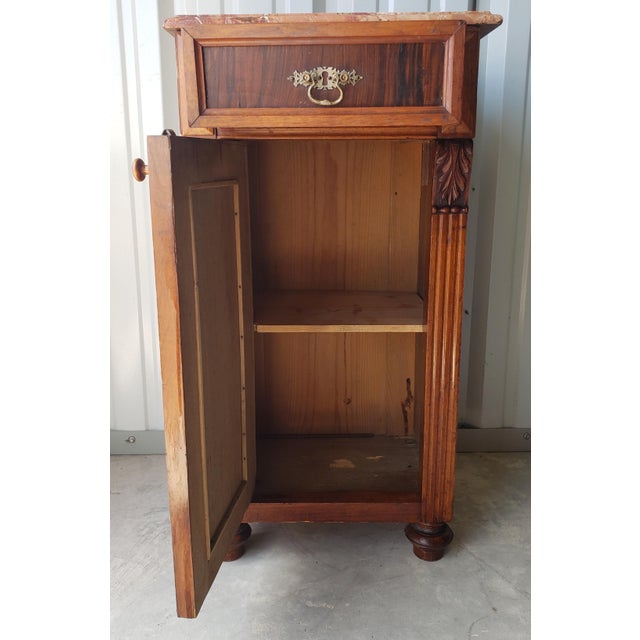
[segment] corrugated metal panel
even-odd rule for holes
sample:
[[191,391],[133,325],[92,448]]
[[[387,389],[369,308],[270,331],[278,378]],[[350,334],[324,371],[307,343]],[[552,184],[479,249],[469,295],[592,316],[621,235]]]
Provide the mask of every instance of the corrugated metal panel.
[[528,1],[494,0],[479,0],[478,9],[500,14],[504,19],[503,25],[482,41],[478,94],[478,117],[470,202],[469,241],[467,256],[462,390],[459,415],[463,421],[479,427],[530,427],[529,367],[530,357],[529,300],[530,152],[530,109],[529,88],[530,44],[530,7]]
[[257,13],[315,13],[330,12],[413,12],[436,11],[465,11],[474,9],[475,0],[176,0],[174,4],[175,14],[195,14],[242,13],[246,14]]
[[147,134],[161,132],[163,117],[159,46],[159,30],[147,28],[149,24],[158,25],[157,3],[153,0],[134,3],[118,0],[112,0],[112,18],[117,28],[112,30],[112,48],[113,80],[111,119],[111,173],[110,177],[111,213],[111,297],[110,304],[111,326],[111,429],[159,429],[163,428],[158,338],[148,193],[147,184],[133,186],[130,169],[132,157],[146,157],[145,142]]
[[[529,426],[530,299],[529,252],[529,2],[504,0],[478,0],[476,8],[504,15],[505,24],[483,40],[479,85],[479,106],[469,226],[463,338],[460,417],[476,426]],[[474,9],[474,0],[157,0],[112,0],[117,25],[114,30],[111,204],[112,210],[112,281],[111,304],[112,348],[112,429],[125,430],[163,429],[156,313],[147,183],[132,186],[129,168],[132,157],[146,157],[145,136],[160,133],[165,127],[179,130],[173,40],[161,30],[161,20],[177,14],[330,12],[373,11],[449,11]]]

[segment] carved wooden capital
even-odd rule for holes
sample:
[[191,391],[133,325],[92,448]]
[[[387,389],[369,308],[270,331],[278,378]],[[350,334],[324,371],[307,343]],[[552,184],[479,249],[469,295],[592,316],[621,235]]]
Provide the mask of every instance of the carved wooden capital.
[[468,213],[468,197],[473,151],[472,140],[464,140],[440,140],[436,143],[433,204],[432,213]]

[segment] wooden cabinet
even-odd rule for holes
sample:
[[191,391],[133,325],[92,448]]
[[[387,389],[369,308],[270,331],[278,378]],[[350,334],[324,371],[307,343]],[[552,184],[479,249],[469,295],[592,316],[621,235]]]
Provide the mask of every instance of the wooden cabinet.
[[329,14],[266,16],[182,16],[164,23],[176,40],[182,134],[148,138],[148,166],[136,165],[139,177],[150,176],[170,500],[178,615],[195,617],[223,559],[238,558],[251,531],[247,523],[265,521],[401,522],[418,558],[437,561],[451,540],[459,354],[465,235],[480,37],[501,23],[500,16],[472,12],[455,14]]

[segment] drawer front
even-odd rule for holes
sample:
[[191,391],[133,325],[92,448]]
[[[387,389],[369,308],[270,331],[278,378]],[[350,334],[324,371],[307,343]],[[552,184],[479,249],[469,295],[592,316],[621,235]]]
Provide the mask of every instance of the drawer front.
[[473,86],[475,99],[475,80],[465,68],[465,54],[470,40],[478,42],[464,21],[429,21],[346,23],[230,24],[188,25],[176,31],[182,133],[213,133],[219,137],[293,137],[314,131],[321,137],[332,131],[336,137],[356,135],[360,129],[369,137],[378,130],[437,135],[443,130],[451,131],[460,126],[464,115],[465,87]]
[[[439,41],[395,44],[266,46],[225,47],[221,46],[204,47],[202,52],[205,87],[205,109],[258,108],[314,108],[318,106],[312,99],[339,102],[328,106],[364,108],[373,107],[409,107],[442,106],[445,53],[445,45]],[[356,73],[351,81],[347,79],[342,85],[328,77],[331,72],[324,69]],[[310,76],[317,69],[323,69],[316,74],[318,87],[313,86],[309,94],[310,78],[305,82],[300,76],[307,72]],[[294,73],[298,74],[299,81],[296,87]]]

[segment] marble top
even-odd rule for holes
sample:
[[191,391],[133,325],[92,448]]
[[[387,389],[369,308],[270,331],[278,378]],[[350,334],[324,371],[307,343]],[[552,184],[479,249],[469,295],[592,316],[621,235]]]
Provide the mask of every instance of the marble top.
[[166,30],[172,31],[191,26],[198,26],[228,24],[278,24],[312,22],[320,23],[325,22],[365,22],[388,21],[463,21],[470,25],[475,25],[479,27],[483,36],[500,25],[503,21],[502,16],[482,11],[468,11],[466,12],[435,12],[413,13],[323,13],[301,14],[268,14],[254,15],[250,14],[194,15],[181,15],[170,18],[164,21],[163,25]]

